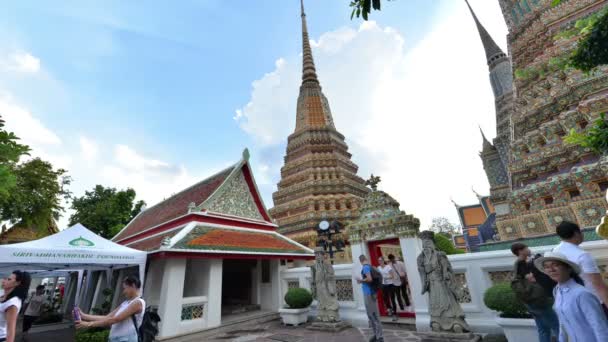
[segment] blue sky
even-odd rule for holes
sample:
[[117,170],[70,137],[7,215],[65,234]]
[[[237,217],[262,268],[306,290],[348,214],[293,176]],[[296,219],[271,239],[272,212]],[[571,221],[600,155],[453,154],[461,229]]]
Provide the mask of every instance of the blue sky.
[[[192,0],[188,1],[62,1],[49,4],[32,1],[8,2],[0,13],[0,115],[41,156],[67,168],[74,179],[72,190],[77,196],[97,183],[120,187],[132,186],[151,204],[239,159],[243,147],[251,148],[256,176],[268,208],[279,174],[286,138],[294,126],[301,42],[298,0]],[[477,154],[482,141],[476,136],[457,148],[460,156],[447,167],[464,169],[456,187],[437,173],[423,181],[425,188],[414,186],[426,172],[410,170],[441,167],[442,154],[455,154],[444,148],[442,140],[461,140],[480,125],[492,136],[494,132],[492,98],[480,42],[463,0],[410,0],[384,1],[384,11],[372,13],[373,24],[349,19],[348,1],[307,0],[305,4],[313,51],[323,87],[330,101],[338,129],[344,133],[365,178],[371,171],[385,176],[386,190],[400,201],[404,210],[428,219],[432,216],[455,216],[450,196],[466,204],[474,200],[470,187],[487,194],[487,186]],[[484,0],[470,1],[481,19],[503,48],[505,30],[497,2]],[[454,90],[455,105],[433,110],[433,104],[414,93],[423,89],[426,95],[441,91],[433,97],[447,98],[441,87]],[[450,120],[457,120],[467,131],[442,130],[420,117],[448,115],[442,126],[453,126]],[[425,133],[412,140],[381,141],[390,127],[399,126],[412,137]],[[420,152],[415,142],[423,139],[432,150]],[[440,54],[445,70],[429,63]],[[457,46],[449,33],[459,30]],[[403,165],[409,153],[415,160]],[[422,205],[415,199],[430,197]],[[421,80],[420,69],[428,76]],[[390,143],[395,149],[382,148]]]

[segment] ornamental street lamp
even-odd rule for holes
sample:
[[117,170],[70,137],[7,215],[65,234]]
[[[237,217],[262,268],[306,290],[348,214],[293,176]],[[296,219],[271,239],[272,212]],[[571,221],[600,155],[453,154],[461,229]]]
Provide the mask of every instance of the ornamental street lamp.
[[333,264],[333,260],[334,252],[343,252],[344,250],[345,244],[340,234],[343,226],[339,221],[335,220],[331,222],[331,223],[325,220],[319,223],[317,230],[318,238],[317,242],[317,246],[323,247],[324,251],[328,253],[330,258],[331,263]]

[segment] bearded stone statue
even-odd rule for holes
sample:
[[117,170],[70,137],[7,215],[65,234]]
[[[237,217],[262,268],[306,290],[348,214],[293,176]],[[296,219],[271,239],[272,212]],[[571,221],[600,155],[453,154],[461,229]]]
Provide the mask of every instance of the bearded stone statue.
[[430,231],[424,231],[419,235],[422,241],[423,251],[417,258],[417,263],[422,283],[422,294],[429,293],[429,311],[431,318],[431,327],[434,332],[452,332],[459,333],[471,331],[465,320],[465,315],[457,299],[461,296],[461,291],[455,281],[451,265],[445,253],[438,250],[435,245],[434,240],[434,233]]

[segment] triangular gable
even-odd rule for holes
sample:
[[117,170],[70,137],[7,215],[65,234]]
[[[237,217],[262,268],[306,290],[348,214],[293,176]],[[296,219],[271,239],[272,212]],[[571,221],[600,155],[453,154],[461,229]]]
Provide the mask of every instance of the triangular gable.
[[248,162],[249,154],[246,149],[243,154],[243,159],[217,190],[203,203],[198,208],[221,214],[262,221],[272,222],[260,195]]

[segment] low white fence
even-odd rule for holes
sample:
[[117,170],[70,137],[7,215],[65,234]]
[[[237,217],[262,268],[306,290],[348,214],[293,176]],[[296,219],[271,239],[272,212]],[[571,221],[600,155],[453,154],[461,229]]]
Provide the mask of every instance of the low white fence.
[[[448,256],[458,282],[462,286],[464,295],[459,299],[466,316],[467,322],[477,332],[497,333],[502,332],[494,320],[496,313],[485,306],[483,302],[483,296],[487,288],[504,281],[510,281],[515,258],[509,250],[452,255]],[[367,319],[364,307],[361,287],[354,278],[359,276],[361,268],[359,264],[334,265],[341,317],[356,326],[367,327]],[[283,270],[281,275],[283,295],[290,287],[300,287],[310,289],[311,279],[311,274],[308,266]],[[600,266],[604,279],[608,280],[608,241],[593,241],[582,244],[583,248],[592,254]],[[428,330],[430,320],[426,298],[418,293],[412,293],[416,314],[416,323],[418,330]],[[553,248],[554,246],[532,248],[533,253],[542,253]],[[418,270],[408,270],[408,274]],[[313,316],[316,303],[313,303]]]

